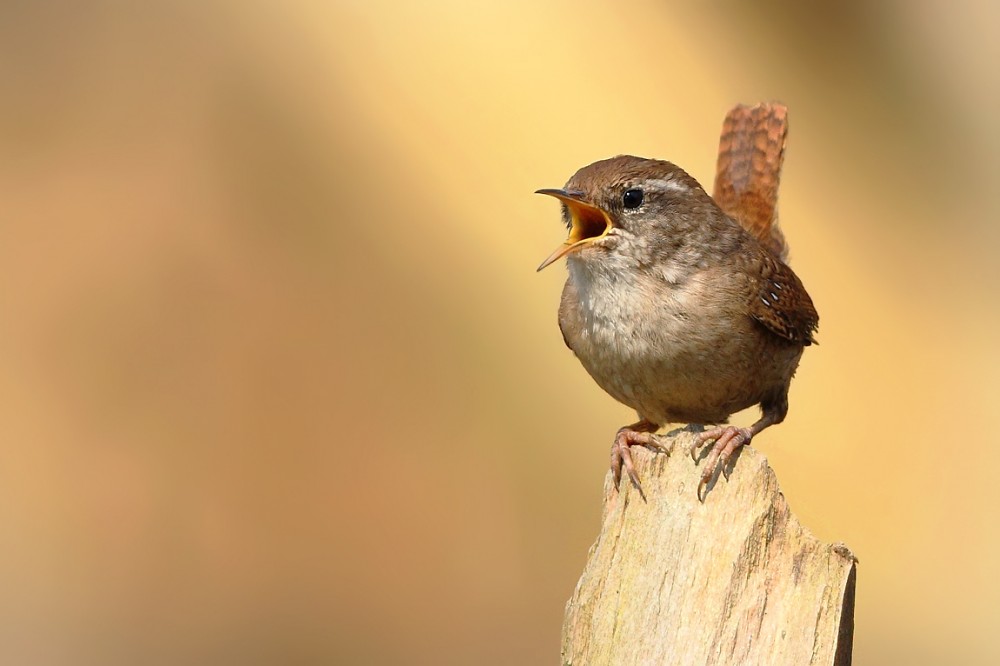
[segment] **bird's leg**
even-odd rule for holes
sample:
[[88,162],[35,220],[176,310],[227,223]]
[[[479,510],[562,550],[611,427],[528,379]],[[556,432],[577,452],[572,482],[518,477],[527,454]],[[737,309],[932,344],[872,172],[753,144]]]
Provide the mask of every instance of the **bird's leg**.
[[617,432],[611,450],[611,466],[616,490],[620,489],[621,472],[623,466],[632,484],[645,502],[646,498],[632,460],[630,447],[637,445],[645,447],[654,452],[660,452],[669,453],[669,449],[658,442],[654,433],[660,426],[644,419],[636,423],[620,428]]
[[762,417],[748,428],[738,428],[734,426],[720,426],[701,433],[692,450],[692,456],[706,443],[714,441],[705,463],[697,493],[700,499],[703,491],[715,474],[717,469],[725,470],[726,465],[733,454],[738,448],[749,443],[754,436],[766,428],[784,420],[788,410],[787,393],[774,401],[762,402]]

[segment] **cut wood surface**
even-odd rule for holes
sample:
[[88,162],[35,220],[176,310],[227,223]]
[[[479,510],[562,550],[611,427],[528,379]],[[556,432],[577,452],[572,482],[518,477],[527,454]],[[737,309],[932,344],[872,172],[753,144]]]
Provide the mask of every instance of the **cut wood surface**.
[[562,637],[562,663],[578,666],[611,664],[746,665],[846,665],[851,663],[856,559],[844,544],[825,544],[814,537],[791,512],[765,456],[746,446],[729,466],[729,478],[719,477],[708,489],[701,502],[696,494],[701,465],[691,458],[695,434],[683,429],[660,438],[673,452],[659,455],[635,446],[633,455],[648,502],[623,479],[620,493],[614,491],[609,472],[605,485],[605,503],[601,531],[590,551],[585,569],[567,606]]

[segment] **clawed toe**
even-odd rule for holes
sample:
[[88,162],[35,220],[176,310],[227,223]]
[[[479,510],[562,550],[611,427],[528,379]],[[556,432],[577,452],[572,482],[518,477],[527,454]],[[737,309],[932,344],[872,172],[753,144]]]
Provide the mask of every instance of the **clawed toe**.
[[692,456],[697,460],[696,453],[704,445],[709,442],[714,441],[706,459],[697,491],[699,499],[703,499],[703,494],[718,469],[722,469],[723,473],[728,462],[736,450],[750,442],[752,435],[750,429],[731,426],[723,426],[701,433],[692,449]]
[[668,447],[661,444],[652,432],[644,430],[635,430],[636,427],[649,427],[645,424],[635,424],[637,425],[622,428],[618,431],[611,449],[611,469],[616,490],[620,490],[620,484],[623,468],[633,486],[645,502],[646,497],[632,459],[630,447],[635,446],[642,446],[654,452],[670,453]]
[[[700,433],[691,450],[692,457],[698,463],[698,451],[708,443],[713,443],[706,455],[697,490],[698,499],[703,500],[708,487],[718,471],[726,474],[726,467],[735,452],[741,447],[749,443],[754,433],[753,428],[738,428],[734,426],[721,426]],[[623,472],[645,502],[646,496],[637,473],[631,451],[633,446],[642,446],[656,453],[661,452],[670,453],[669,447],[663,445],[653,433],[657,426],[647,422],[641,422],[620,429],[616,434],[611,450],[610,463],[615,489],[619,491]]]

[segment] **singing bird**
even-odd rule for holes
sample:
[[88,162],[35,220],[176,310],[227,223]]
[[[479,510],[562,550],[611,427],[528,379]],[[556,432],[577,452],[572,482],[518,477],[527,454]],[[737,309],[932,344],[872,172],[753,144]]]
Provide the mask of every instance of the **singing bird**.
[[[537,269],[541,270],[565,255],[568,271],[557,318],[565,342],[602,390],[637,412],[639,421],[618,430],[611,449],[611,465],[616,489],[620,487],[622,467],[645,500],[629,447],[639,445],[656,451],[662,448],[653,434],[668,422],[715,426],[700,433],[696,448],[713,441],[698,487],[699,496],[718,468],[762,430],[786,418],[789,386],[805,347],[813,344],[819,317],[802,283],[786,263],[787,248],[776,221],[775,206],[787,127],[786,108],[778,104],[736,107],[725,119],[720,147],[714,200],[693,177],[671,162],[624,155],[596,162],[577,171],[562,188],[537,190],[560,201],[569,236]],[[759,404],[762,417],[747,429],[726,425],[732,413]]]

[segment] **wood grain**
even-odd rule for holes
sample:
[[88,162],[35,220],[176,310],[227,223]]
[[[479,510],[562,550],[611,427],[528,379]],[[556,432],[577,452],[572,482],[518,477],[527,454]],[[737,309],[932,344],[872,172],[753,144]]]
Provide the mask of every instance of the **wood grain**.
[[660,438],[673,452],[669,455],[651,453],[638,447],[632,452],[648,496],[647,503],[625,482],[620,493],[613,491],[610,474],[606,480],[602,528],[566,610],[562,641],[562,663],[576,665],[621,664],[778,664],[846,666],[851,660],[856,559],[844,544],[825,544],[814,537],[793,515],[764,456],[747,446],[733,462],[728,480],[721,477],[710,487],[703,503],[695,496],[700,472],[690,453],[695,434],[684,429]]

